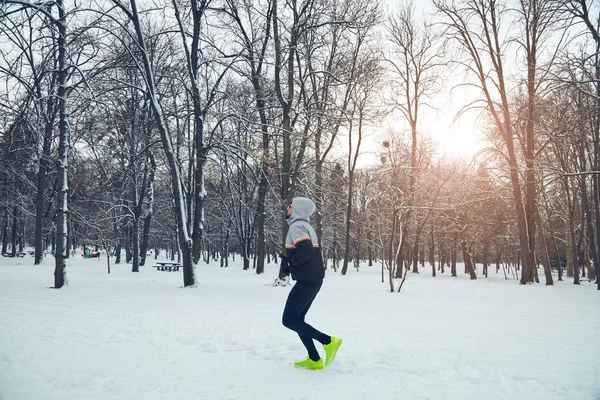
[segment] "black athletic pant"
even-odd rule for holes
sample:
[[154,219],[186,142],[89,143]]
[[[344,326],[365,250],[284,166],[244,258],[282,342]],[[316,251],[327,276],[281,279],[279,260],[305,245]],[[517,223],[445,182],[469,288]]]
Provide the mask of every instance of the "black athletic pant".
[[317,283],[298,281],[290,291],[284,310],[283,315],[282,322],[284,326],[298,333],[300,338],[307,350],[310,358],[314,361],[320,360],[319,354],[315,347],[313,338],[323,344],[328,344],[331,340],[329,336],[317,330],[305,322],[305,317],[321,287],[322,283]]

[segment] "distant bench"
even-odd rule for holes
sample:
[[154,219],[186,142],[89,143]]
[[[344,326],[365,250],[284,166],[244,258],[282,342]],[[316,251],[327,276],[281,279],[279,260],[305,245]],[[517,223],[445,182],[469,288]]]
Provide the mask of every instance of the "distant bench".
[[154,265],[153,268],[157,268],[157,271],[179,271],[179,268],[182,267],[179,263],[173,262],[157,262],[158,265]]
[[[25,252],[17,252],[16,251],[15,256],[19,258],[23,258],[26,254]],[[2,253],[2,256],[5,257],[14,257],[12,253]]]

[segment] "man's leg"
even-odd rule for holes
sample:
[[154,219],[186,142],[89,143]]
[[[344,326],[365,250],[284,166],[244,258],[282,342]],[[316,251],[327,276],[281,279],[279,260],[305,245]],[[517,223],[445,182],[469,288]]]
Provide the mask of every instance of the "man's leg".
[[[318,352],[316,348],[312,337],[306,336],[298,332],[300,338],[308,352],[309,356],[313,361],[317,361],[320,357]],[[312,297],[309,302],[304,308],[299,316],[299,321],[303,328],[307,326],[319,333],[321,333],[309,325],[305,321],[305,317],[313,302],[320,289],[320,284],[317,288],[312,290]]]
[[283,325],[292,330],[297,332],[308,352],[309,356],[312,360],[317,361],[320,357],[314,345],[313,338],[324,344],[330,343],[330,337],[312,327],[304,321],[304,319],[321,286],[320,284],[316,284],[297,282],[290,292],[284,311],[283,318]]

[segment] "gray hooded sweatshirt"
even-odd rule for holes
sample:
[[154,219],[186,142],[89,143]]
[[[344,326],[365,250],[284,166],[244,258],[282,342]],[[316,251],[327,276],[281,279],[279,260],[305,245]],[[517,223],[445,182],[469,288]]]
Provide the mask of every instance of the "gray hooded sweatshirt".
[[301,197],[295,197],[292,201],[292,211],[290,217],[286,220],[290,226],[286,238],[286,249],[287,255],[286,259],[291,271],[292,279],[299,281],[322,282],[324,275],[324,268],[320,249],[316,233],[310,224],[309,220],[315,209],[315,205],[313,201],[307,198]]

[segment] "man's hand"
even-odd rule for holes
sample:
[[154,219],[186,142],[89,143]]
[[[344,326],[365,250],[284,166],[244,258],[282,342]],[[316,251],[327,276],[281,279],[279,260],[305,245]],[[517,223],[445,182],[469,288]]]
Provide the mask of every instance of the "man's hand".
[[280,265],[282,273],[282,274],[286,275],[290,275],[291,272],[287,257],[286,257],[282,254],[280,254],[281,261]]

